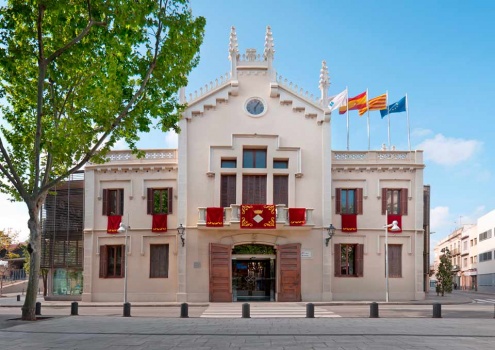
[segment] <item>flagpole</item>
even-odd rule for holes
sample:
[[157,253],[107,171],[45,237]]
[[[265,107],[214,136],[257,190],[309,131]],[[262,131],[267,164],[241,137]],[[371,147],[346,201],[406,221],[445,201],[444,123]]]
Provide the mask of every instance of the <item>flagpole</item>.
[[349,151],[349,105],[348,100],[349,102],[348,93],[348,87],[346,87],[347,93],[347,104],[346,108],[347,122],[347,151]]
[[387,108],[388,124],[388,143],[389,149],[391,148],[390,131],[390,116],[388,100],[388,89],[387,91]]
[[407,92],[405,96],[406,98],[405,102],[406,108],[407,121],[408,137],[408,143],[409,151],[411,151],[410,133],[409,115],[408,101]]
[[368,91],[368,87],[366,91],[367,105],[367,123],[368,141],[368,150],[370,150],[370,125],[369,108],[369,104]]

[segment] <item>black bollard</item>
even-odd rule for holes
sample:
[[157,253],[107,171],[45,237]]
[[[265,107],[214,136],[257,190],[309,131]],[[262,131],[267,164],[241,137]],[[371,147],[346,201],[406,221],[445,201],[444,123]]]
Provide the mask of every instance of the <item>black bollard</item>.
[[131,304],[128,302],[123,304],[123,317],[131,317]]
[[434,303],[433,306],[433,318],[442,318],[441,313],[441,304],[439,303]]
[[190,317],[188,315],[188,305],[187,303],[183,303],[181,304],[180,313],[180,318],[186,318]]
[[374,302],[370,304],[370,318],[379,318],[379,310],[378,303]]
[[17,295],[17,301],[20,301],[20,295]]
[[313,303],[310,303],[306,304],[306,318],[314,318],[314,305]]
[[78,303],[76,302],[72,302],[71,305],[71,315],[78,315]]
[[41,315],[41,302],[36,302],[35,309],[35,315]]
[[250,305],[249,303],[246,303],[242,304],[242,318],[250,318]]

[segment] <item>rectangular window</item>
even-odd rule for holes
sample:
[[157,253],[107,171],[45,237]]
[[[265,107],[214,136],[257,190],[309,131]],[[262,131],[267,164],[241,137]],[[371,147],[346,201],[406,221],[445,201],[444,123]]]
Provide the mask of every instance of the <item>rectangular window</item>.
[[236,175],[221,175],[220,202],[221,207],[230,207],[231,204],[236,204]]
[[266,168],[266,165],[267,153],[266,149],[244,149],[243,152],[243,168]]
[[147,214],[172,214],[172,203],[173,201],[172,188],[147,188]]
[[485,261],[489,261],[492,260],[492,251],[488,251],[490,252],[486,252],[479,255],[479,261],[480,263]]
[[124,209],[124,189],[103,189],[103,193],[102,214],[109,216],[118,215],[123,215]]
[[124,272],[125,262],[125,245],[104,245],[100,247],[100,278],[120,278],[124,277],[125,271]]
[[274,175],[273,180],[273,204],[284,204],[288,207],[288,176],[286,175]]
[[274,160],[273,163],[273,168],[276,169],[288,169],[288,160]]
[[237,164],[236,159],[222,159],[221,162],[221,168],[236,168],[237,166]]
[[463,244],[463,249],[464,251],[468,250],[468,241],[464,241]]
[[468,259],[467,258],[463,258],[463,268],[466,268],[468,264]]
[[402,277],[402,245],[390,244],[388,246],[388,263],[389,277],[394,278],[398,278]]
[[150,244],[150,278],[168,278],[169,253],[169,244]]
[[388,214],[401,215],[407,215],[408,211],[407,201],[408,199],[408,191],[406,188],[398,189],[382,188],[382,215],[384,215],[387,209]]
[[479,240],[480,242],[490,238],[492,237],[492,231],[491,229],[489,230],[484,232],[480,234],[479,235]]
[[335,244],[334,247],[335,277],[363,277],[363,257],[364,245],[360,244]]
[[349,189],[337,188],[336,191],[336,203],[335,201],[336,214],[363,214],[363,192],[362,188],[353,189]]
[[267,179],[266,175],[243,175],[243,185],[242,204],[266,204],[266,185]]

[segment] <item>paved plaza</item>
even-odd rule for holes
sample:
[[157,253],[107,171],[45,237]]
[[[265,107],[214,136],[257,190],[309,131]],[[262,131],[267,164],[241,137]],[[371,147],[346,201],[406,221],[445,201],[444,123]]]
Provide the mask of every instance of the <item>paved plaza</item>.
[[[133,305],[133,309],[146,310],[146,314],[133,313],[133,317],[122,317],[122,304],[111,304],[81,303],[78,316],[68,316],[69,302],[43,302],[41,320],[29,322],[19,320],[20,307],[14,295],[0,300],[0,349],[194,349],[215,350],[230,349],[237,350],[260,349],[430,349],[482,349],[495,348],[495,319],[491,316],[483,318],[472,318],[390,317],[371,318],[364,317],[345,317],[326,311],[330,306],[315,303],[315,318],[304,318],[304,303],[277,303],[253,304],[251,308],[253,318],[242,318],[237,314],[224,315],[232,310],[227,304],[198,304],[189,306],[189,318],[179,318],[179,304],[146,305]],[[454,293],[443,298],[444,304],[453,306],[480,300],[492,300],[489,296]],[[416,302],[411,302],[411,306],[429,308],[437,296],[431,295],[420,305]],[[358,303],[340,305],[335,302],[333,307],[350,307]],[[241,309],[241,304],[233,302],[232,307]],[[262,313],[280,313],[278,317]],[[220,309],[218,317],[210,316]]]

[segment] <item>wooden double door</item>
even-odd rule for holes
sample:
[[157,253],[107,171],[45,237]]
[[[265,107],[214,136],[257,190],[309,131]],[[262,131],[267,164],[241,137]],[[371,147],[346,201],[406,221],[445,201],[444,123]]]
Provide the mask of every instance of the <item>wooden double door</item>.
[[[275,285],[276,301],[285,302],[294,302],[301,301],[301,244],[295,242],[294,244],[278,245],[276,248],[276,271],[275,275],[276,283]],[[232,290],[232,246],[213,243],[210,243],[210,267],[209,286],[210,302],[229,302],[233,301]]]

